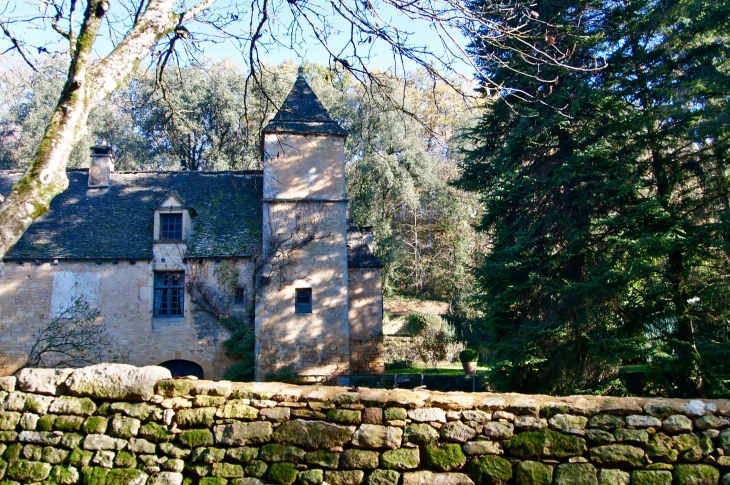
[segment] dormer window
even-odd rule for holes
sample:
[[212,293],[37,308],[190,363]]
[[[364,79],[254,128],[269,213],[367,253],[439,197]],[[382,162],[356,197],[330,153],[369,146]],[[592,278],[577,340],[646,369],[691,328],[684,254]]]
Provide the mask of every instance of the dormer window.
[[181,241],[183,238],[183,213],[171,214],[160,213],[160,240],[177,241]]

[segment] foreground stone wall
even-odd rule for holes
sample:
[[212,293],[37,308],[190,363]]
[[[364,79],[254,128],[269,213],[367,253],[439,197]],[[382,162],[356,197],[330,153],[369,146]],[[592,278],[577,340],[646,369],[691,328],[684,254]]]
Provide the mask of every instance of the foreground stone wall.
[[730,484],[730,402],[507,395],[374,390],[261,383],[236,383],[170,379],[166,368],[103,364],[76,370],[24,370],[16,377],[0,378],[0,484],[11,485],[22,483],[109,485],[318,485],[326,482],[333,485],[618,484],[650,485]]

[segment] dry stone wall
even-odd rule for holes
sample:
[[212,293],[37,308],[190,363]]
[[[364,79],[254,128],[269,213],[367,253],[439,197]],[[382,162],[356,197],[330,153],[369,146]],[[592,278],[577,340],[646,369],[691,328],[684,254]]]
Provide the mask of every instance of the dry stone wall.
[[17,377],[0,377],[0,485],[38,484],[133,485],[385,485],[590,484],[679,485],[730,484],[730,401],[700,401],[507,395],[343,388],[263,383],[238,383],[172,379],[166,368],[103,364],[77,370],[25,369]]

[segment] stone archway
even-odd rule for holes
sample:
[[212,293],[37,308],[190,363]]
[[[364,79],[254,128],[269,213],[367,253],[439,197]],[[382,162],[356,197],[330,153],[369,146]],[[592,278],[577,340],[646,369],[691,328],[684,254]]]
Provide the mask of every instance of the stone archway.
[[169,369],[173,376],[174,377],[192,375],[197,377],[200,379],[204,379],[204,372],[202,367],[196,363],[188,360],[180,359],[169,360],[159,364],[159,366]]

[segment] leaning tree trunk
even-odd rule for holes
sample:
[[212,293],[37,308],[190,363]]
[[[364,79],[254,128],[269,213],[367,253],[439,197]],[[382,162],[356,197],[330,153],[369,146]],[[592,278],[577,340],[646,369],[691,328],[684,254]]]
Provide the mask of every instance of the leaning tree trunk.
[[0,206],[0,259],[9,251],[36,218],[48,210],[52,198],[67,188],[66,166],[72,148],[85,134],[88,115],[92,108],[125,81],[148,54],[161,37],[171,32],[185,20],[189,20],[213,4],[215,0],[204,0],[182,14],[173,13],[174,0],[149,0],[143,15],[139,18],[132,29],[107,57],[95,63],[90,59],[95,41],[109,4],[106,0],[88,0],[81,29],[71,48],[72,56],[67,79],[58,102],[41,141],[26,171]]

